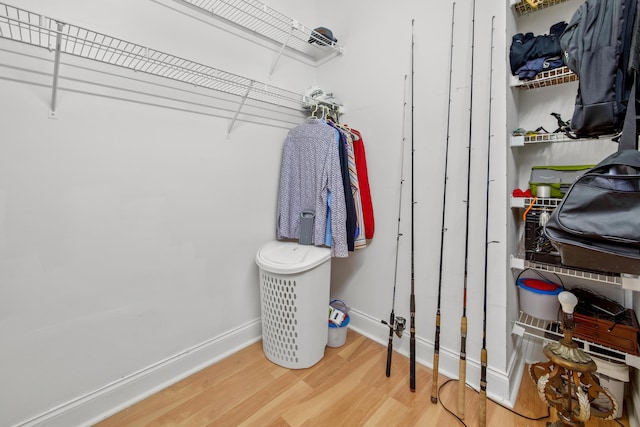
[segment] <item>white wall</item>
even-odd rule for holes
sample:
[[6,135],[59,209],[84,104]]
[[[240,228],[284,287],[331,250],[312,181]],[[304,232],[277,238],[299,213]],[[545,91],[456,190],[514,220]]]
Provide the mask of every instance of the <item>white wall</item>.
[[[222,95],[63,56],[56,119],[48,119],[53,53],[0,39],[0,111],[3,133],[0,143],[0,341],[2,348],[0,401],[11,403],[0,414],[0,424],[83,422],[110,412],[259,338],[260,332],[257,273],[253,257],[260,245],[274,237],[275,209],[281,148],[288,129],[300,122],[304,114],[251,104],[227,138],[225,134],[238,102]],[[353,309],[353,327],[385,343],[388,331],[379,321],[389,317],[394,277],[401,157],[404,165],[396,314],[409,318],[411,210],[411,134],[414,138],[414,204],[416,319],[419,362],[431,366],[438,289],[448,94],[451,2],[428,4],[415,0],[396,5],[381,1],[355,2],[325,1],[312,8],[305,2],[282,0],[268,4],[311,26],[331,27],[346,53],[316,69],[291,57],[281,58],[271,79],[267,74],[277,51],[196,18],[171,0],[141,2],[60,0],[53,2],[23,0],[21,7],[302,93],[310,85],[319,82],[347,106],[343,121],[364,133],[376,222],[376,234],[369,247],[344,260],[332,260],[332,296],[344,299]],[[467,316],[469,320],[467,381],[477,388],[482,340],[486,166],[487,158],[491,15],[496,15],[492,122],[492,173],[489,239],[498,241],[489,250],[487,345],[489,352],[489,395],[508,403],[513,397],[514,350],[510,332],[515,293],[507,256],[508,188],[505,178],[507,151],[504,101],[506,94],[505,4],[478,0],[475,43]],[[457,378],[463,286],[471,57],[471,0],[456,3],[449,155],[442,291],[441,373]],[[410,102],[410,60],[412,32],[414,39],[414,100]],[[409,340],[406,335],[395,347],[406,354]],[[410,104],[414,106],[412,133]]]
[[[0,120],[3,129],[0,145],[0,379],[1,426],[48,418],[63,410],[89,406],[88,414],[97,415],[127,400],[259,338],[260,332],[257,274],[254,258],[257,248],[274,237],[275,208],[282,143],[288,130],[305,117],[298,111],[278,112],[268,105],[244,107],[255,115],[242,114],[227,139],[227,126],[239,103],[215,92],[175,84],[156,78],[63,55],[61,66],[56,119],[48,119],[54,53],[2,39],[0,67]],[[169,9],[177,3],[122,1],[87,2],[79,1],[19,1],[21,7],[263,81],[269,81],[268,71],[276,52]],[[301,92],[315,80],[314,68],[283,57],[270,82]],[[66,417],[60,425],[71,425]]]
[[[404,154],[404,177],[395,314],[409,318],[411,247],[411,104],[414,108],[414,201],[416,324],[419,362],[432,365],[438,291],[445,153],[448,129],[449,133],[449,153],[441,307],[440,370],[450,377],[457,377],[463,297],[467,176],[468,164],[472,1],[456,2],[455,13],[450,126],[447,130],[448,90],[452,3],[403,2],[402,7],[392,8],[385,2],[368,2],[367,8],[358,3],[335,1],[320,10],[338,35],[346,35],[347,54],[323,66],[318,76],[319,83],[329,82],[337,94],[347,100],[348,111],[343,120],[364,132],[369,162],[376,216],[376,237],[368,249],[345,260],[333,261],[332,292],[349,303],[360,316],[354,317],[354,325],[382,342],[386,342],[389,331],[379,324],[381,319],[388,319],[393,292],[401,158]],[[509,401],[510,395],[508,373],[512,368],[512,345],[507,317],[509,275],[506,252],[506,184],[504,180],[506,140],[504,109],[505,88],[504,5],[478,1],[476,23],[473,110],[471,184],[467,314],[469,324],[467,348],[468,382],[478,388],[483,311],[485,210],[488,122],[491,16],[496,15],[492,132],[492,185],[489,239],[501,242],[491,245],[489,256],[489,297],[488,305],[489,391],[494,398]],[[404,75],[408,75],[406,118],[404,124],[406,140],[403,151],[403,89]],[[411,66],[412,18],[414,22],[414,99],[411,103]],[[407,354],[408,332],[403,340],[396,340],[395,347]]]

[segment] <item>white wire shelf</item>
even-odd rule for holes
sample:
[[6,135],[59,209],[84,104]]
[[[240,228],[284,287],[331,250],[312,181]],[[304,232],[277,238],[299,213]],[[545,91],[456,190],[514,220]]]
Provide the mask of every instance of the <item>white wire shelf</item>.
[[560,132],[556,133],[545,133],[526,135],[512,135],[510,141],[510,145],[513,147],[519,147],[524,146],[529,144],[548,143],[561,143],[565,142],[576,141],[578,138],[572,138],[568,137],[565,133]]
[[[512,330],[512,334],[520,336],[526,335],[547,341],[555,341],[563,337],[563,333],[559,331],[559,323],[551,321],[542,320],[529,315],[521,311],[518,319],[514,324]],[[594,343],[585,340],[574,336],[573,340],[581,344],[584,351],[594,356],[616,362],[621,362],[636,368],[640,368],[640,357],[615,349]]]
[[510,204],[512,208],[524,208],[529,207],[532,203],[534,208],[538,208],[545,207],[554,208],[558,206],[562,200],[558,198],[544,198],[522,197],[515,197],[511,196],[511,202]]
[[527,135],[512,135],[510,138],[510,147],[520,147],[533,144],[564,143],[575,141],[599,141],[611,139],[617,136],[619,134],[603,135],[599,137],[587,138],[572,138],[561,132],[556,133],[546,133]]
[[[280,12],[257,0],[174,0],[206,15],[215,17],[268,40],[281,47],[280,55],[285,48],[314,62],[319,63],[344,52],[343,46],[328,40],[324,43],[308,43],[312,39],[313,29],[302,24],[298,20],[291,18]],[[272,67],[271,72],[279,59],[279,55]]]
[[169,79],[190,85],[236,95],[241,99],[234,121],[247,98],[285,108],[302,111],[308,103],[301,94],[264,83],[131,42],[116,38],[15,7],[0,3],[0,37],[55,51],[56,55],[51,110],[55,113],[55,101],[60,53],[71,55]]
[[511,0],[511,6],[517,15],[527,15],[534,12],[568,1],[569,0],[534,0],[531,2],[537,5],[534,7],[525,0]]
[[583,279],[613,285],[623,285],[623,281],[626,279],[633,280],[633,277],[624,277],[619,274],[613,273],[607,273],[573,269],[562,265],[557,265],[542,263],[512,256],[511,259],[511,267],[517,269],[523,270],[527,268],[574,278]]
[[[511,255],[511,268],[523,270],[527,268],[579,279],[585,279],[590,281],[620,286],[624,289],[635,291],[640,291],[640,276],[629,274],[610,273],[590,271],[571,268],[563,265],[558,265],[550,264],[528,260],[523,258],[523,253],[518,256]],[[553,198],[515,197],[510,196],[510,208],[515,209],[528,208],[530,205],[532,209],[548,208],[554,210],[564,199]]]
[[526,90],[553,86],[573,82],[578,80],[578,76],[567,67],[565,66],[557,68],[551,70],[538,73],[534,79],[530,80],[520,80],[514,76],[510,86]]

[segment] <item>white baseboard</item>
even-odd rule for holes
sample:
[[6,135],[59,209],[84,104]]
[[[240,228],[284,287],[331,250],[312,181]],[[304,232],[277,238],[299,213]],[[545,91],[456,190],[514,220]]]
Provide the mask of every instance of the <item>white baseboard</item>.
[[[517,362],[523,358],[513,358],[509,372],[500,372],[487,367],[487,396],[497,402],[511,408],[515,405],[518,389],[522,375],[522,363]],[[349,313],[351,317],[349,328],[387,347],[389,331],[388,327],[382,324],[380,320],[352,308]],[[459,353],[441,347],[439,351],[439,373],[451,379],[457,379],[459,367]],[[420,337],[416,337],[416,362],[429,368],[433,369],[433,342]],[[480,362],[467,357],[467,370],[466,375],[467,385],[479,391],[480,369]],[[405,356],[409,357],[409,342],[408,331],[402,339],[395,338],[393,350]]]
[[29,420],[19,423],[14,427],[51,427],[90,426],[173,384],[261,339],[261,319],[256,319],[247,323],[139,371],[129,375],[41,414]]

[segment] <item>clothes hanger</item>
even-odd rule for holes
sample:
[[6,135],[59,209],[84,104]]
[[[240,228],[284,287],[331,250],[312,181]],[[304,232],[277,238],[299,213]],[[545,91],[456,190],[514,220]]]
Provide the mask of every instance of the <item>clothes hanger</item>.
[[318,118],[316,117],[316,113],[318,110],[318,105],[317,103],[313,105],[313,110],[312,108],[311,114],[309,118]]
[[340,127],[346,131],[350,133],[352,133],[351,129],[348,124],[339,124]]
[[332,105],[329,109],[330,111],[330,116],[332,121],[337,125],[339,125],[337,110],[336,110],[335,106]]
[[334,124],[339,125],[337,112],[335,108],[335,106],[326,106],[327,113],[326,114],[327,120],[331,120]]

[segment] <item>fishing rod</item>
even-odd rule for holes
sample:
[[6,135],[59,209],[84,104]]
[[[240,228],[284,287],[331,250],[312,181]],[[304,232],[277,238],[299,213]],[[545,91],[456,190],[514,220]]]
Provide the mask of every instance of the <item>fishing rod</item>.
[[485,222],[485,247],[483,301],[483,321],[482,346],[480,358],[481,362],[480,395],[480,427],[486,427],[486,404],[487,398],[486,394],[487,382],[487,362],[486,333],[488,270],[488,247],[490,243],[488,239],[489,217],[490,174],[491,138],[492,94],[494,39],[494,24],[495,16],[492,16],[491,25],[491,47],[490,62],[489,85],[488,120],[487,155],[487,174],[486,197]]
[[400,231],[402,204],[402,195],[404,179],[404,154],[406,114],[406,87],[407,75],[404,76],[403,105],[402,134],[401,144],[402,148],[400,175],[400,189],[398,213],[398,219],[395,258],[394,283],[393,288],[392,307],[390,315],[389,322],[382,320],[382,323],[389,327],[389,335],[387,353],[386,372],[386,376],[390,378],[391,370],[391,365],[393,349],[393,340],[394,332],[400,339],[406,325],[405,317],[395,316],[395,304],[398,264],[399,242],[402,235]]
[[466,217],[465,238],[464,261],[463,296],[463,306],[460,329],[461,337],[459,364],[458,399],[458,413],[461,419],[464,419],[465,405],[466,375],[466,349],[467,327],[467,318],[466,314],[467,302],[468,264],[469,240],[470,212],[470,195],[471,173],[471,156],[473,113],[473,87],[474,65],[475,39],[475,16],[476,1],[473,0],[472,15],[471,40],[471,62],[470,85],[469,121],[468,144],[468,164],[467,181],[466,204]]
[[415,295],[414,252],[414,207],[415,203],[414,192],[414,43],[414,19],[412,19],[411,40],[411,284],[410,307],[410,388],[411,392],[415,392],[416,386],[415,372],[416,368],[416,347],[415,324]]
[[449,71],[448,94],[448,103],[446,129],[445,161],[444,166],[444,175],[443,196],[440,253],[439,276],[436,317],[434,346],[433,367],[433,373],[431,402],[435,404],[438,400],[438,381],[439,359],[440,326],[441,304],[441,296],[443,273],[443,259],[444,239],[446,230],[445,225],[446,199],[448,175],[447,177],[448,165],[450,120],[451,112],[452,74],[453,48],[455,5],[455,1],[452,6],[452,14]]

